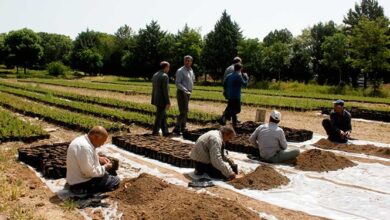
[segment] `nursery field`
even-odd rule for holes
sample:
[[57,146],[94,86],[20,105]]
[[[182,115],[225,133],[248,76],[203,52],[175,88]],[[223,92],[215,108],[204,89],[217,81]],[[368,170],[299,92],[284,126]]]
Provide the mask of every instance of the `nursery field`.
[[[390,193],[388,187],[390,183],[390,100],[385,98],[373,98],[350,95],[346,96],[294,91],[281,91],[250,89],[244,89],[242,112],[238,115],[242,122],[235,128],[237,136],[225,145],[227,155],[237,163],[241,178],[226,182],[216,179],[210,179],[213,186],[206,188],[194,188],[189,186],[190,182],[209,177],[205,175],[200,176],[194,175],[194,163],[188,155],[200,135],[219,127],[217,122],[226,105],[220,86],[195,86],[191,98],[188,118],[189,132],[176,137],[157,137],[151,135],[155,109],[150,103],[151,83],[132,79],[108,77],[95,77],[74,80],[29,78],[25,79],[0,79],[0,181],[5,184],[0,186],[0,219],[74,219],[280,219],[387,219],[389,215]],[[106,194],[106,198],[96,205],[88,207],[82,199],[77,199],[65,188],[66,164],[66,152],[70,141],[86,132],[95,125],[103,125],[110,133],[109,143],[99,148],[99,152],[119,160],[118,176],[123,180],[118,190]],[[251,145],[247,138],[262,122],[254,122],[257,108],[266,108],[268,118],[271,109],[276,108],[282,111],[281,125],[290,147],[300,148],[301,153],[297,160],[284,164],[270,164],[258,161],[258,149]],[[328,141],[320,123],[332,106],[331,101],[338,98],[346,100],[347,108],[352,110],[353,139],[347,144],[335,144]],[[171,131],[178,113],[175,95],[175,88],[173,83],[170,88],[172,106],[168,112],[168,124]]]

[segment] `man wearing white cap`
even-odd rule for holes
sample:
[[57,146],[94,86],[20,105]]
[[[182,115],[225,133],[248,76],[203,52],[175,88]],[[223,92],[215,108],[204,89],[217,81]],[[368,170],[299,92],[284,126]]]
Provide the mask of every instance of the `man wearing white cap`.
[[259,148],[261,160],[272,163],[279,163],[291,160],[295,158],[299,155],[300,151],[296,148],[287,148],[287,143],[284,132],[278,125],[281,119],[281,113],[275,110],[272,110],[268,125],[267,123],[259,126],[250,137],[249,140],[253,145]]

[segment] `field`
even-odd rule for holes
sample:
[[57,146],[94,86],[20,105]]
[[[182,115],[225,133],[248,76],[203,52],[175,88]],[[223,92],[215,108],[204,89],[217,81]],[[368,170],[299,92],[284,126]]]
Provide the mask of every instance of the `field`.
[[[150,103],[151,83],[136,79],[112,77],[88,77],[73,80],[33,78],[18,79],[10,77],[0,79],[0,179],[4,184],[0,186],[0,218],[21,219],[82,219],[86,216],[95,219],[123,219],[167,217],[175,218],[230,219],[386,219],[389,213],[390,193],[388,189],[390,160],[390,124],[385,122],[390,114],[390,99],[366,97],[358,93],[344,95],[328,94],[329,87],[291,87],[280,90],[245,89],[243,93],[243,104],[239,119],[244,122],[236,130],[238,136],[226,146],[230,157],[237,162],[240,172],[247,175],[243,178],[232,182],[213,180],[215,187],[188,190],[188,183],[197,178],[193,173],[193,161],[187,156],[198,136],[207,131],[218,127],[217,122],[226,105],[219,86],[206,86],[196,85],[191,97],[189,119],[190,133],[178,138],[150,137],[155,108]],[[65,161],[67,145],[72,139],[84,133],[98,123],[109,130],[111,143],[101,148],[100,152],[118,159],[121,163],[117,174],[126,179],[118,191],[108,194],[107,207],[76,209],[78,203],[62,192],[66,170]],[[299,147],[303,153],[296,163],[271,165],[254,160],[258,151],[249,144],[247,138],[260,123],[253,123],[257,108],[266,108],[268,118],[271,108],[280,109],[283,115],[281,125],[291,146]],[[332,108],[331,101],[340,98],[346,100],[347,106],[357,114],[367,110],[374,118],[353,119],[352,145],[333,145],[324,140],[325,135],[320,122],[325,116],[320,111]],[[170,88],[172,107],[168,112],[168,122],[171,131],[178,113],[174,84]],[[36,177],[34,171],[43,176],[43,182]],[[38,207],[44,211],[35,212]],[[30,177],[20,179],[20,175]],[[25,164],[35,169],[27,168]]]

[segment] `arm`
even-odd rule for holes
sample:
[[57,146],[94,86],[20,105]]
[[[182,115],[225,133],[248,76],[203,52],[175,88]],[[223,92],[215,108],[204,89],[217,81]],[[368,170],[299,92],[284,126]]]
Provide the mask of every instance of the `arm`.
[[175,81],[177,89],[178,89],[185,92],[185,93],[189,93],[189,92],[184,86],[182,83],[183,81],[183,77],[180,71],[178,69],[176,73],[176,77]]
[[166,104],[169,105],[170,105],[169,89],[169,80],[168,76],[164,76],[163,79],[162,85],[163,89],[163,94],[162,94],[164,98]]
[[241,80],[241,84],[244,86],[247,86],[248,82],[248,77],[245,73],[244,75],[240,75]]
[[352,129],[351,120],[351,115],[349,114],[348,113],[345,121],[346,125],[346,131],[349,133],[351,133]]
[[285,137],[284,131],[282,130],[280,130],[279,136],[279,140],[280,148],[284,150],[287,149],[287,141]]
[[94,152],[89,149],[84,148],[80,148],[79,152],[76,153],[79,154],[75,156],[77,156],[78,163],[82,173],[88,178],[100,177],[104,175],[106,170],[105,167],[100,165],[96,166],[94,160]]
[[210,157],[211,163],[216,169],[220,170],[225,177],[230,178],[230,177],[235,175],[235,174],[231,168],[227,163],[224,163],[223,158],[221,153],[221,149],[218,145],[220,144],[215,140],[211,140],[209,144],[211,145],[210,148]]
[[255,148],[259,147],[257,145],[257,140],[258,134],[260,130],[260,127],[258,127],[251,135],[249,139],[250,142],[254,148]]

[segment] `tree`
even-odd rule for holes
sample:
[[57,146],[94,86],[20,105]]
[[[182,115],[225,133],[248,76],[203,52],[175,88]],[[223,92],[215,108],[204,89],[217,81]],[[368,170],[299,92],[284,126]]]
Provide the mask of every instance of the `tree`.
[[129,26],[125,25],[118,28],[115,34],[115,48],[113,53],[111,57],[113,72],[116,73],[124,74],[126,69],[131,69],[134,65],[136,41],[135,38],[135,34]]
[[388,19],[383,18],[379,18],[373,21],[363,17],[360,22],[352,29],[352,33],[349,37],[351,47],[350,50],[351,55],[349,60],[353,67],[361,69],[365,73],[367,73],[373,84],[374,90],[374,95],[378,95],[381,80],[384,76],[384,74],[389,73],[390,66],[389,62],[390,58],[390,46],[389,23]]
[[43,54],[40,61],[41,65],[44,66],[52,62],[56,61],[60,61],[63,63],[68,63],[69,61],[67,60],[72,48],[72,41],[69,37],[64,35],[41,32],[37,34],[40,36],[41,40],[41,45],[43,49]]
[[302,31],[302,34],[293,39],[292,46],[292,56],[290,62],[290,68],[288,72],[288,77],[295,80],[302,81],[306,83],[313,77],[312,73],[311,62],[310,43],[311,41],[310,30],[306,29]]
[[379,6],[378,1],[374,0],[361,0],[360,5],[357,3],[355,3],[355,8],[348,11],[347,16],[344,16],[344,20],[343,21],[344,23],[347,27],[347,31],[349,32],[354,28],[352,27],[356,26],[363,17],[369,20],[376,20],[377,18],[384,17],[384,11],[383,7]]
[[270,46],[264,48],[263,57],[262,63],[264,67],[268,69],[268,70],[272,75],[277,77],[280,82],[281,79],[281,73],[283,69],[287,68],[290,63],[291,55],[291,50],[288,44],[280,42],[276,42]]
[[311,60],[313,67],[313,71],[317,76],[317,80],[319,84],[322,84],[326,82],[326,77],[329,73],[331,71],[321,64],[321,60],[323,59],[323,52],[321,47],[327,36],[331,36],[338,31],[334,22],[330,21],[326,23],[321,22],[315,25],[310,29],[311,41],[310,47],[311,53]]
[[346,62],[348,54],[348,47],[347,36],[341,33],[337,33],[333,35],[326,37],[324,42],[321,47],[323,51],[323,58],[320,62],[324,65],[328,67],[329,69],[333,70],[337,73],[338,77],[334,78],[333,74],[327,76],[328,82],[331,82],[332,84],[336,84],[336,81],[340,86],[342,82],[345,78],[345,74],[343,78],[343,73],[346,69],[347,62]]
[[172,50],[174,46],[173,41],[173,36],[169,35],[168,37],[166,31],[162,31],[160,27],[156,21],[152,21],[145,29],[140,29],[137,37],[136,38],[137,45],[135,49],[136,58],[135,61],[135,66],[134,70],[136,71],[138,75],[150,79],[159,67],[159,63],[163,60],[169,60],[171,59],[170,55],[173,54]]
[[[6,36],[4,40],[4,44],[6,52],[8,58],[12,60],[17,67],[22,66],[24,70],[25,75],[27,67],[31,67],[33,65],[39,60],[43,53],[43,50],[40,44],[41,40],[39,36],[34,32],[29,29],[25,28],[20,30],[14,31],[10,31]],[[17,70],[18,73],[18,67]]]
[[289,44],[292,42],[293,36],[291,32],[287,29],[280,29],[282,30],[277,30],[271,31],[265,38],[264,36],[263,42],[265,46],[269,46],[277,42],[279,42]]
[[183,65],[183,57],[187,55],[191,55],[194,59],[193,68],[196,74],[198,73],[200,66],[199,66],[201,54],[203,46],[203,42],[201,34],[196,30],[189,27],[188,28],[187,23],[184,28],[180,32],[179,30],[175,38],[174,55],[174,59],[171,64],[171,69],[176,69]]
[[238,50],[238,55],[243,59],[244,63],[244,71],[246,71],[252,76],[259,80],[264,80],[263,71],[261,71],[261,62],[262,58],[263,46],[256,37],[255,39],[242,39],[237,48]]
[[0,64],[6,63],[5,62],[5,47],[4,42],[6,34],[4,33],[0,33]]
[[79,65],[80,70],[81,70],[87,73],[93,74],[97,74],[100,70],[103,65],[103,59],[101,55],[98,52],[91,49],[85,49],[79,53],[79,57],[80,67]]
[[205,38],[205,43],[204,50],[202,56],[202,63],[206,71],[208,71],[213,74],[216,79],[222,77],[225,68],[231,64],[234,57],[237,56],[237,47],[242,38],[242,34],[239,25],[235,22],[232,21],[230,15],[229,16],[225,10],[221,17],[215,25],[214,30],[207,34]]

